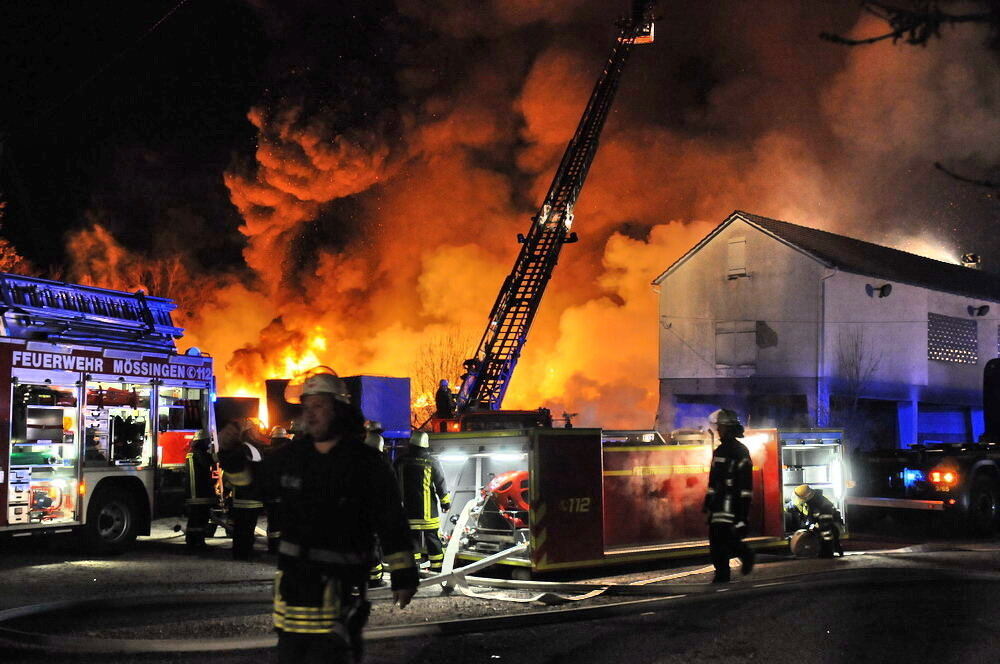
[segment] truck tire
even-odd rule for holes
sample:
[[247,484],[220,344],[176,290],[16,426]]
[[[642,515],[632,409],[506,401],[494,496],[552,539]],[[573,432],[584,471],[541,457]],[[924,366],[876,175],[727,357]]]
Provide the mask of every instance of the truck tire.
[[83,532],[84,543],[88,550],[96,554],[105,555],[120,553],[129,547],[136,540],[139,512],[132,496],[126,491],[113,488],[97,491],[91,499],[87,511],[87,520]]
[[968,529],[971,534],[978,536],[988,536],[993,534],[996,530],[1000,508],[997,485],[991,477],[979,476],[974,479],[969,495],[969,506],[967,518]]

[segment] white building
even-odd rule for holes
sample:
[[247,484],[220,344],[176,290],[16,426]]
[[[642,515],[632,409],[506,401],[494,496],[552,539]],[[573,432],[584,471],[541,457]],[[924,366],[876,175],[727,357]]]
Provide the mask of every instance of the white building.
[[941,262],[843,236],[737,211],[653,281],[659,289],[659,357],[660,401],[657,424],[662,431],[704,424],[706,415],[719,406],[735,409],[753,425],[810,426],[855,425],[853,445],[892,447],[925,442],[973,440],[983,431],[982,392],[983,367],[1000,352],[1000,277],[975,269]]

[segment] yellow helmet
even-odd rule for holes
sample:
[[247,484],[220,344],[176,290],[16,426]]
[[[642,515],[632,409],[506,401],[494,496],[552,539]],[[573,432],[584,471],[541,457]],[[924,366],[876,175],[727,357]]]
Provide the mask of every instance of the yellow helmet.
[[808,484],[802,484],[795,488],[794,491],[795,496],[802,501],[806,501],[810,500],[814,497],[815,493]]

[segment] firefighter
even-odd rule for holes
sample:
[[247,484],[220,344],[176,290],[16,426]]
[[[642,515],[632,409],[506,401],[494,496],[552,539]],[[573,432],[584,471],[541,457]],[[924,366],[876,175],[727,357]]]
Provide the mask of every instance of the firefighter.
[[[277,554],[281,535],[279,515],[280,496],[278,490],[270,490],[263,486],[263,502],[267,525],[267,548],[269,553]],[[291,442],[291,436],[285,427],[275,426],[270,432],[270,442],[266,450],[266,454],[272,454]]]
[[[222,473],[225,483],[230,490],[230,513],[232,524],[232,560],[247,561],[252,559],[255,540],[255,532],[259,518],[264,507],[262,481],[258,476],[260,472],[254,472],[249,483],[238,485],[230,480],[226,473]],[[242,442],[241,452],[250,466],[260,465],[263,458],[259,441],[248,435]]]
[[187,474],[187,496],[185,503],[187,514],[187,525],[185,531],[185,543],[189,550],[203,550],[208,548],[205,539],[207,534],[212,506],[218,504],[212,472],[216,462],[211,450],[211,437],[207,431],[197,431],[192,438],[186,458]]
[[366,601],[366,583],[376,533],[382,544],[392,579],[393,599],[402,609],[417,591],[418,576],[410,544],[406,520],[392,471],[374,449],[364,445],[364,418],[359,408],[351,404],[346,384],[332,372],[310,374],[302,385],[301,401],[303,408],[301,426],[292,442],[265,458],[260,466],[250,465],[239,447],[253,426],[247,422],[220,431],[220,460],[234,485],[248,484],[256,472],[264,476],[266,486],[279,490],[282,531],[274,593],[274,623],[278,636],[278,660],[282,663],[350,661],[351,651],[360,660],[361,634],[371,605]]
[[835,553],[844,556],[840,541],[840,525],[844,524],[841,515],[832,502],[824,496],[822,490],[812,488],[806,483],[795,488],[794,492],[795,498],[791,509],[797,511],[801,516],[805,526],[817,528],[820,538],[819,558],[833,558]]
[[435,395],[435,404],[436,408],[435,417],[445,419],[454,418],[456,413],[456,403],[455,396],[450,389],[448,379],[442,379],[439,383],[439,387]]
[[422,561],[426,551],[430,573],[440,573],[443,567],[444,549],[439,535],[440,521],[438,506],[439,500],[441,513],[450,510],[450,501],[443,472],[438,461],[429,455],[429,435],[422,431],[414,434],[408,449],[395,463],[396,472],[413,541],[415,555]]
[[[391,466],[389,458],[384,452],[385,443],[381,433],[383,430],[381,423],[377,421],[368,421],[365,426],[367,432],[365,440],[365,444],[379,451],[382,455],[384,461]],[[373,554],[374,562],[369,571],[368,588],[376,588],[384,585],[384,567],[381,548],[376,540],[375,550]]]
[[740,557],[742,574],[750,574],[755,562],[755,556],[743,540],[746,534],[748,516],[752,498],[752,463],[748,449],[737,439],[745,433],[735,412],[723,409],[711,414],[709,420],[717,429],[720,441],[719,446],[714,450],[704,508],[708,514],[711,557],[715,572],[713,583],[727,583],[730,579],[730,558]]

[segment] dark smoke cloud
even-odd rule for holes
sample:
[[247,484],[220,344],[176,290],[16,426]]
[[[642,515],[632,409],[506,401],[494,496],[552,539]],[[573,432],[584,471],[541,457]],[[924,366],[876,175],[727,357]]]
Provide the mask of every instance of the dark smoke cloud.
[[[580,115],[614,34],[613,20],[628,3],[442,0],[400,0],[397,14],[372,3],[255,3],[272,34],[268,89],[248,113],[257,141],[224,174],[229,196],[241,215],[245,262],[256,279],[227,282],[197,317],[191,332],[247,380],[281,371],[313,355],[340,370],[407,374],[428,341],[457,328],[475,339],[517,247],[513,235],[525,230]],[[576,214],[581,243],[566,248],[511,390],[508,406],[550,406],[580,413],[582,424],[648,426],[655,406],[655,304],[648,281],[736,208],[900,245],[942,256],[979,241],[980,254],[996,253],[996,239],[983,234],[996,202],[934,171],[930,163],[939,159],[975,169],[997,164],[1000,77],[974,26],[919,50],[887,44],[851,50],[818,40],[820,30],[867,34],[879,28],[850,4],[775,0],[665,4],[654,45],[635,50]]]

